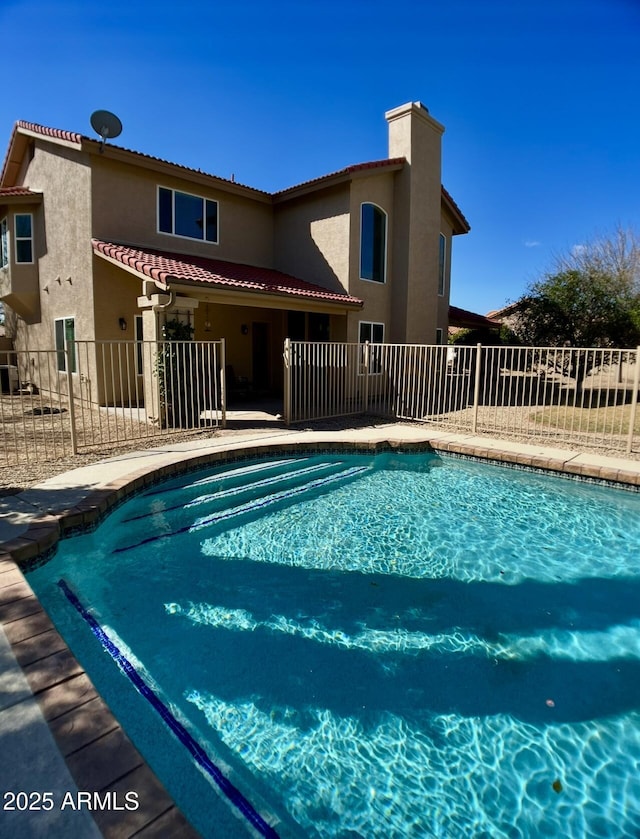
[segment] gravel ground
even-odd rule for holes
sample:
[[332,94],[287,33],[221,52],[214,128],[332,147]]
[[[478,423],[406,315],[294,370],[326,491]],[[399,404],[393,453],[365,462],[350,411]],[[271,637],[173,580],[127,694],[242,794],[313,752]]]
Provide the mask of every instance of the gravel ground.
[[[106,458],[130,452],[159,447],[185,441],[218,438],[228,438],[249,432],[257,434],[269,434],[286,427],[283,423],[258,421],[251,425],[245,421],[236,428],[230,427],[226,429],[209,429],[198,432],[175,433],[148,439],[137,440],[127,444],[108,444],[74,455],[61,456],[54,459],[0,466],[0,495],[13,494],[64,472],[97,462]],[[312,424],[297,426],[301,431],[304,427],[316,430],[342,430],[346,428],[367,427],[389,423],[377,417],[362,416],[319,421]]]
[[[94,448],[77,455],[62,456],[52,460],[16,464],[0,467],[0,495],[14,494],[54,476],[110,457],[128,452],[158,447],[175,442],[236,436],[250,431],[259,434],[268,434],[286,425],[275,422],[258,422],[252,424],[244,422],[240,428],[210,429],[195,433],[174,433],[166,436],[134,441],[128,444],[112,444]],[[323,430],[339,430],[386,425],[390,422],[377,416],[365,415],[323,420],[296,426],[300,429]],[[557,447],[595,453],[601,455],[640,461],[640,450],[628,455],[619,449],[614,449],[558,442]],[[491,432],[487,437],[553,446],[555,442],[512,433],[506,434]],[[452,427],[431,425],[434,429],[455,431]],[[428,428],[425,424],[411,422],[407,424]]]

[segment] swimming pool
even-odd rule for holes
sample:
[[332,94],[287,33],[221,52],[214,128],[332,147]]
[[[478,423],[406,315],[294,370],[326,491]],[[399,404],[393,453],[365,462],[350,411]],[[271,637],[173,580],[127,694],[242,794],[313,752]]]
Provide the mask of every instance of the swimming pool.
[[[274,816],[280,835],[355,837],[439,837],[638,836],[640,815],[640,494],[432,454],[387,453],[374,456],[314,454],[235,463],[161,483],[122,505],[95,530],[61,542],[55,558],[29,574],[29,582],[106,700],[195,827],[204,835],[242,835],[248,822],[265,835]],[[194,743],[203,750],[199,767],[193,761]],[[144,697],[136,690],[136,677],[150,689]],[[176,722],[171,735],[161,708]]]

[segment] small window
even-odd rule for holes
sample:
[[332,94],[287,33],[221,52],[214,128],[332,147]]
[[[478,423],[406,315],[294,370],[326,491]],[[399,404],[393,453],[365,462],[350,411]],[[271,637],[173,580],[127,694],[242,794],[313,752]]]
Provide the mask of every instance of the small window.
[[135,315],[134,325],[135,329],[136,353],[136,375],[143,375],[143,315]]
[[438,277],[438,296],[444,296],[446,284],[446,237],[441,233],[439,237],[439,254]]
[[33,251],[32,216],[29,212],[28,214],[16,214],[14,218],[15,242],[16,263],[33,263]]
[[[384,342],[384,324],[372,322],[359,322],[359,343],[380,344]],[[379,374],[382,368],[380,351],[370,348],[369,351],[369,374]],[[361,373],[365,374],[365,351],[363,347],[361,354]]]
[[438,345],[442,345],[443,343],[443,329],[441,328],[437,328],[436,331],[436,344]]
[[359,342],[362,343],[368,342],[373,343],[384,343],[384,324],[380,323],[366,322],[360,322],[359,327]]
[[[57,369],[62,372],[76,373],[75,334],[75,322],[73,316],[68,318],[56,319],[54,323],[55,329],[55,343],[57,354]],[[68,353],[69,359],[70,370],[67,370],[65,349]]]
[[6,217],[0,221],[0,268],[6,267],[9,262],[9,254],[8,231],[7,219]]
[[201,240],[218,244],[218,202],[193,195],[162,187],[158,187],[158,231],[165,233],[186,238]]
[[374,204],[364,202],[361,207],[360,273],[360,278],[366,280],[382,283],[386,282],[386,253],[387,219],[386,213]]

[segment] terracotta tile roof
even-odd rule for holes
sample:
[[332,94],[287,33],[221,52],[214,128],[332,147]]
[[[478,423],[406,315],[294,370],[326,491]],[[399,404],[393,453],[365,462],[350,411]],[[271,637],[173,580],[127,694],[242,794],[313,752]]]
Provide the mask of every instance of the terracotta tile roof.
[[[205,172],[198,168],[190,167],[175,163],[156,156],[150,155],[108,142],[106,147],[116,149],[146,160],[171,166],[187,172],[194,173],[243,188],[264,195],[270,195],[270,193],[240,183],[234,180],[224,178]],[[14,133],[21,128],[25,130],[42,136],[74,143],[80,145],[84,142],[99,144],[101,140],[75,132],[52,128],[20,120],[15,123]]]
[[93,238],[92,243],[95,253],[116,262],[165,286],[173,282],[209,285],[224,289],[293,297],[358,307],[363,306],[363,301],[350,295],[332,292],[322,287],[275,270],[225,261],[106,242]]
[[485,327],[492,328],[501,326],[501,320],[499,320],[450,305],[448,310],[449,314],[449,322],[450,326],[469,328],[478,328]]
[[441,185],[442,197],[449,206],[453,214],[457,216],[462,228],[461,232],[468,233],[471,229],[469,223],[452,197],[445,187]]
[[371,169],[375,169],[400,166],[407,161],[403,156],[396,158],[390,158],[367,162],[351,165],[331,173],[314,178],[273,193],[274,196],[283,196],[292,191],[309,186],[322,183],[324,181],[349,175]]
[[[363,171],[388,168],[398,168],[406,162],[405,157],[388,158],[351,165],[331,173],[314,178],[272,193],[206,172],[198,168],[190,167],[175,163],[162,158],[109,143],[107,148],[112,148],[148,161],[170,166],[185,172],[194,173],[227,184],[232,184],[237,187],[273,199],[286,198],[288,194],[298,190],[320,185],[324,182],[349,176]],[[65,130],[52,128],[21,120],[15,123],[12,139],[20,128],[47,137],[81,145],[84,141],[97,144],[101,141],[82,134]],[[442,196],[462,226],[460,232],[468,232],[470,227],[462,212],[446,189],[442,186]],[[12,142],[10,142],[0,176],[0,181],[4,178]]]
[[23,128],[29,131],[49,137],[79,144],[82,143],[83,135],[71,131],[52,128],[21,120],[16,121],[16,128]]
[[34,191],[24,187],[17,187],[4,187],[0,188],[0,199],[4,197],[27,197],[42,198],[42,193]]

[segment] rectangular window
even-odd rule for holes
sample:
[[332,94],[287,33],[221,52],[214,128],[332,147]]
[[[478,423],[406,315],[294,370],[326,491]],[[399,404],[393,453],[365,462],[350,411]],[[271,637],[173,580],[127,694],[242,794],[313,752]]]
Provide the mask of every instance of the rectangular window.
[[158,187],[158,230],[164,233],[187,238],[206,241],[214,244],[218,244],[218,202],[164,187]]
[[6,217],[0,221],[0,268],[6,267],[9,263],[9,254],[8,231],[7,219]]
[[[384,324],[372,322],[359,322],[359,343],[364,345],[367,341],[371,344],[380,344],[384,342]],[[370,347],[369,350],[369,361],[368,366],[369,374],[379,374],[382,370],[380,351]],[[364,375],[366,368],[366,364],[365,349],[361,349],[361,365],[360,372]]]
[[359,327],[359,342],[362,343],[368,342],[373,343],[384,343],[384,324],[380,323],[366,322],[360,322]]
[[[75,322],[73,317],[56,319],[54,323],[55,331],[55,343],[57,354],[57,367],[58,371],[76,373],[75,335]],[[65,350],[68,352],[70,370],[67,370]]]
[[143,315],[135,315],[134,325],[135,329],[136,353],[136,375],[143,375]]
[[32,216],[29,212],[28,214],[16,214],[14,219],[16,263],[33,263],[33,251]]
[[436,331],[436,344],[438,345],[442,345],[443,343],[443,332],[442,328],[437,328]]
[[438,276],[438,296],[444,296],[446,283],[446,238],[441,232],[439,239],[439,253]]

